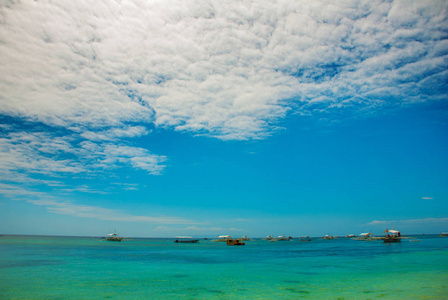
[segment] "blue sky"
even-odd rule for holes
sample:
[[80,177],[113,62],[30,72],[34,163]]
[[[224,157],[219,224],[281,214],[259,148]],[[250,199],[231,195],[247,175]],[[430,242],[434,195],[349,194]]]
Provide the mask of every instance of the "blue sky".
[[12,234],[103,235],[114,229],[122,235],[148,237],[243,235],[262,237],[268,235],[343,235],[368,231],[380,234],[386,228],[395,227],[406,233],[435,233],[448,230],[448,96],[448,4],[443,1],[358,1],[328,4],[324,1],[246,1],[242,2],[204,1],[176,1],[82,2],[60,1],[56,3],[24,1],[1,3],[0,51],[0,233]]

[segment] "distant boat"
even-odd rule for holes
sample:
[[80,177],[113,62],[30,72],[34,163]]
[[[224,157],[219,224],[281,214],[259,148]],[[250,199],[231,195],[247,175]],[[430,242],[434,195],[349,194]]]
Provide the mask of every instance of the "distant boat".
[[291,239],[291,237],[281,236],[280,235],[277,239],[277,241],[290,241]]
[[361,233],[359,237],[352,238],[355,240],[370,240],[368,241],[372,240],[372,233],[370,232],[366,233]]
[[390,230],[386,229],[385,232],[387,234],[386,237],[383,238],[384,243],[401,242],[401,233],[398,231],[394,229]]
[[270,235],[269,234],[266,238],[266,240],[271,240],[274,238]]
[[177,243],[198,243],[199,241],[199,239],[193,239],[192,237],[186,236],[178,236],[174,242]]
[[322,239],[334,239],[334,237],[329,235],[328,233],[327,236],[326,234],[323,238],[322,236]]
[[227,242],[228,239],[231,239],[230,235],[220,235],[222,236],[218,236],[218,238],[213,240],[215,242]]
[[246,234],[245,236],[241,238],[241,240],[246,241],[250,241],[250,237],[249,239],[247,236]]
[[312,239],[308,236],[300,236],[299,239],[301,241],[311,241]]
[[443,232],[438,236],[443,237],[448,237],[448,232]]
[[106,237],[106,241],[121,242],[123,238],[118,236],[116,232],[112,233],[109,233]]
[[235,246],[241,246],[246,244],[239,239],[233,239],[229,238],[226,240],[226,244],[228,245]]

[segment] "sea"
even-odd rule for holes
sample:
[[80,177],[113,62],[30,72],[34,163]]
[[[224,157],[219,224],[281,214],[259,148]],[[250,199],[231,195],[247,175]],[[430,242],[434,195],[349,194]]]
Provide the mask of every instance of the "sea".
[[448,299],[448,238],[435,235],[413,236],[398,243],[384,243],[380,241],[360,241],[344,238],[329,240],[315,238],[307,242],[297,240],[272,242],[261,239],[250,240],[243,246],[228,246],[224,243],[201,239],[198,244],[186,244],[174,243],[174,239],[125,238],[122,242],[108,242],[101,238],[82,237],[28,236],[2,235],[0,239],[0,299]]

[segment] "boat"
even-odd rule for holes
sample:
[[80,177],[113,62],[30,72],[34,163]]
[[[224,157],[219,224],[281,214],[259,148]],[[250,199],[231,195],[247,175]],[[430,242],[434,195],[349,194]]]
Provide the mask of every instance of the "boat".
[[344,237],[348,238],[353,238],[356,236],[353,234],[349,234]]
[[368,241],[372,240],[372,233],[370,232],[366,233],[362,233],[357,237],[353,238],[353,240],[368,240]]
[[227,242],[228,239],[231,239],[230,235],[220,235],[222,236],[218,236],[218,238],[213,240],[215,242]]
[[118,236],[116,232],[112,233],[109,233],[106,237],[106,241],[108,241],[121,242],[123,238]]
[[239,239],[235,239],[229,238],[226,240],[226,244],[228,245],[235,246],[241,246],[246,244]]
[[321,238],[324,239],[334,239],[334,237],[329,235],[329,234],[326,235]]
[[308,236],[300,236],[299,239],[301,241],[311,241],[312,239]]
[[177,236],[179,237],[174,237],[177,239],[173,242],[178,243],[198,243],[199,241],[199,239],[193,239],[192,237],[186,236]]
[[247,236],[246,234],[245,236],[241,238],[241,240],[246,241],[250,241],[250,237],[249,239]]
[[400,232],[394,229],[390,230],[386,229],[385,232],[387,234],[386,237],[383,238],[384,243],[401,242],[402,237]]
[[273,239],[272,235],[268,235],[266,238],[266,240],[272,240]]
[[275,240],[280,241],[290,241],[292,237],[281,236],[277,236],[279,237]]
[[448,237],[448,232],[443,232],[438,236],[443,237]]

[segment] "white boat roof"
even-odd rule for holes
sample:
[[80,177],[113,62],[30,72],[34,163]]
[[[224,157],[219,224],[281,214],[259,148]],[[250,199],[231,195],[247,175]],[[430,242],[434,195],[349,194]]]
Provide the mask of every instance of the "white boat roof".
[[218,238],[226,238],[231,236],[229,235],[220,235],[222,236],[218,236]]
[[190,239],[193,237],[189,236],[177,236],[174,238],[181,238]]
[[366,236],[372,234],[370,233],[362,233],[359,235],[364,236]]

